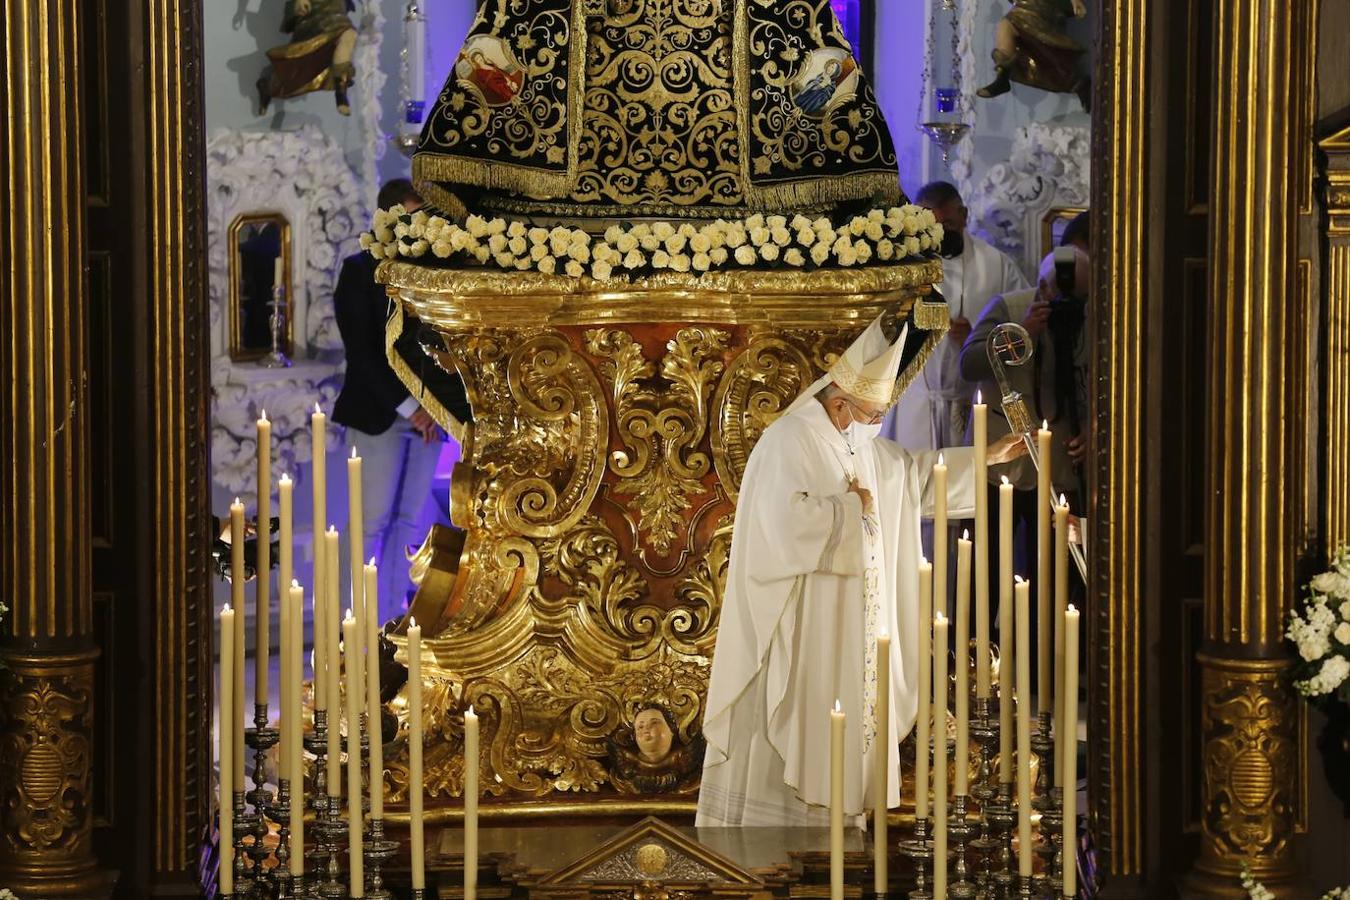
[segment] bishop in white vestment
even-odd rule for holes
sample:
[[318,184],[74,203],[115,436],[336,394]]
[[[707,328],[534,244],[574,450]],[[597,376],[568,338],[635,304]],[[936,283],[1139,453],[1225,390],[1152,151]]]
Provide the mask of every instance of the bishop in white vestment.
[[945,182],[934,182],[922,187],[915,201],[933,211],[944,230],[942,253],[943,279],[941,290],[948,304],[953,327],[948,336],[938,344],[922,371],[900,398],[882,433],[911,450],[933,450],[963,445],[975,384],[963,378],[960,369],[961,349],[973,323],[991,298],[1030,287],[1026,278],[1013,259],[967,230],[968,213],[956,188]]
[[[707,746],[697,818],[698,826],[827,825],[830,771],[828,713],[837,699],[847,716],[844,812],[852,817],[882,801],[890,808],[899,804],[898,745],[911,729],[917,714],[919,611],[917,568],[920,557],[919,517],[933,508],[931,471],[937,453],[912,454],[877,436],[893,390],[906,336],[890,346],[878,321],[782,417],[766,429],[750,456],[739,496],[730,563],[704,719]],[[975,494],[973,450],[947,453],[950,515],[973,515]],[[889,735],[875,735],[876,637],[882,631],[894,636],[891,668]],[[884,800],[870,795],[873,753],[887,753],[894,777]],[[1007,441],[993,452],[1010,458],[1020,451]]]

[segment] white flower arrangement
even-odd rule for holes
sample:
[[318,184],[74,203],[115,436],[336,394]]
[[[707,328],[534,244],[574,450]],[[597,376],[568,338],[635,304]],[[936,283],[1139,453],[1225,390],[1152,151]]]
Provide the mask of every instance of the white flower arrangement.
[[[1257,881],[1245,862],[1242,867],[1241,878],[1241,883],[1250,900],[1275,900],[1275,895],[1261,883]],[[1318,900],[1350,900],[1350,887],[1341,887],[1331,889],[1323,894]]]
[[717,220],[707,224],[665,222],[613,225],[597,238],[583,230],[559,226],[548,229],[516,221],[471,215],[461,224],[427,211],[409,212],[400,205],[375,212],[371,230],[359,236],[361,247],[377,259],[432,257],[449,265],[493,266],[505,271],[531,271],[604,281],[666,271],[695,274],[737,268],[792,268],[853,267],[931,257],[940,245],[944,231],[929,210],[913,205],[879,209],[838,222],[825,218],[754,214],[742,220]]
[[1350,565],[1350,547],[1342,547],[1334,556],[1332,568],[1314,577],[1309,585],[1305,601],[1290,613],[1285,636],[1294,644],[1300,659],[1295,671],[1294,687],[1300,694],[1314,700],[1335,696],[1344,701],[1350,700]]

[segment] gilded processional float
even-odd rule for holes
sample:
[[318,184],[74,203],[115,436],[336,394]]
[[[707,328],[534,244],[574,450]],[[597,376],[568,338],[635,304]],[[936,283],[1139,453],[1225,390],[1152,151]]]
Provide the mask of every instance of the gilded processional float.
[[[948,325],[946,306],[933,296],[940,229],[926,211],[905,204],[887,124],[826,0],[499,0],[483,4],[421,136],[412,170],[425,210],[381,210],[362,245],[382,260],[378,275],[396,302],[387,335],[391,361],[410,389],[463,444],[450,489],[453,530],[434,530],[412,562],[418,589],[411,613],[424,628],[425,786],[429,819],[455,815],[463,787],[463,716],[470,703],[481,720],[484,815],[691,813],[702,767],[701,723],[741,474],[758,435],[880,314],[894,338],[905,323],[926,331],[919,353],[930,351]],[[431,360],[464,379],[473,421],[458,422],[421,390]],[[407,799],[406,730],[385,753],[389,801]],[[408,334],[420,342],[427,360],[397,351]]]

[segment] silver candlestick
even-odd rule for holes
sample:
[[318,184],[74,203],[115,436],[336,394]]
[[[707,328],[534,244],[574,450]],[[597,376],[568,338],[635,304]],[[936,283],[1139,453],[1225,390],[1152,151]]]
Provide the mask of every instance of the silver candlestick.
[[958,794],[954,796],[948,824],[948,832],[954,844],[955,862],[955,880],[948,886],[947,895],[952,900],[974,900],[976,893],[975,885],[967,879],[968,871],[966,855],[967,847],[974,830],[967,816],[968,796],[963,794]]
[[383,818],[372,818],[370,830],[364,842],[363,853],[370,872],[370,886],[366,893],[366,897],[372,900],[391,900],[392,895],[383,884],[382,869],[383,865],[393,858],[399,847],[399,843],[385,839]]
[[990,806],[997,796],[998,790],[992,748],[997,745],[999,738],[999,727],[996,718],[991,715],[991,698],[976,698],[974,719],[970,727],[970,734],[979,743],[979,759],[977,776],[971,790],[971,794],[979,805],[980,815],[978,836],[970,842],[970,848],[976,852],[979,860],[976,873],[977,894],[987,897],[992,874],[993,856],[1000,846],[991,833]]
[[292,362],[284,352],[287,317],[286,289],[284,284],[278,283],[273,286],[273,298],[267,305],[272,311],[268,319],[271,338],[271,346],[269,352],[259,360],[259,366],[266,368],[288,368],[292,366]]
[[928,818],[916,819],[914,839],[902,842],[900,846],[901,853],[914,860],[916,872],[916,887],[908,895],[911,900],[933,900],[933,894],[928,885],[927,874],[928,866],[933,862],[934,846],[929,836],[930,825]]

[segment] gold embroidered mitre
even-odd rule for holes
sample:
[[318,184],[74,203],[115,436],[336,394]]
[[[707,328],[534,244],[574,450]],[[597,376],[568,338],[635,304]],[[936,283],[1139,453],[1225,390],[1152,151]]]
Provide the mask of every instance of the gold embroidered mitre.
[[876,320],[860,339],[854,342],[828,371],[830,379],[853,398],[888,407],[894,401],[893,393],[897,377],[904,354],[908,330],[908,324],[895,342],[887,345],[882,341],[885,348],[878,356],[876,352],[877,341],[871,333],[875,328],[878,334],[881,330],[880,320]]

